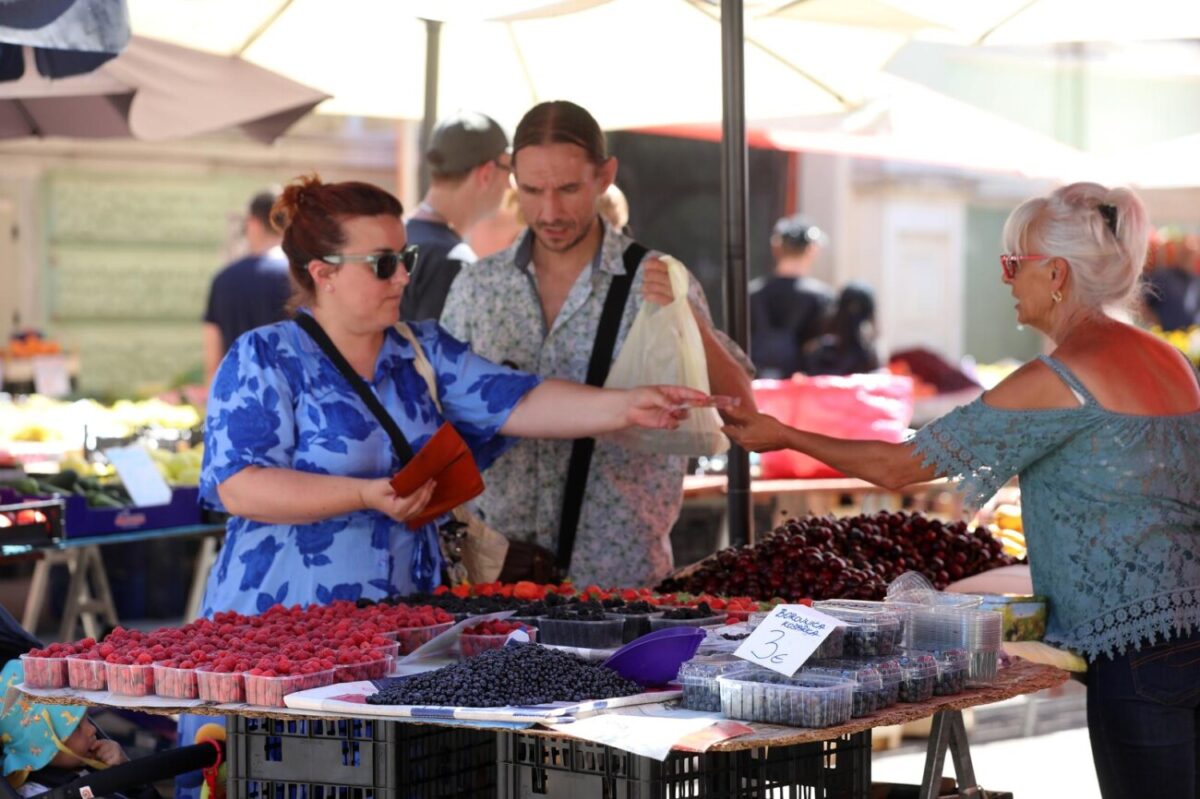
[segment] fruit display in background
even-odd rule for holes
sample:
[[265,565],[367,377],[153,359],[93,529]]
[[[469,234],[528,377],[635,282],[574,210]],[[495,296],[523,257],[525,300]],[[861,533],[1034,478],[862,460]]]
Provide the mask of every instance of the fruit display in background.
[[883,512],[842,518],[812,516],[788,520],[753,545],[725,549],[665,580],[658,590],[747,596],[764,601],[779,597],[785,600],[843,598],[881,600],[885,596],[887,583],[905,571],[920,571],[941,591],[953,581],[1017,561],[1003,552],[1002,542],[983,529],[968,531],[965,522],[945,522],[905,512]]

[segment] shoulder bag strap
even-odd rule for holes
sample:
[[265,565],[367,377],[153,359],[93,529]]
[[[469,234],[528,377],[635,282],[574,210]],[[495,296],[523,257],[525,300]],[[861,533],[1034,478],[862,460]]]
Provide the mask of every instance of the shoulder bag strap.
[[337,368],[363,402],[377,419],[388,435],[395,451],[402,463],[408,463],[413,457],[413,449],[395,421],[363,378],[355,372],[315,319],[307,313],[296,313],[295,321],[317,344]]
[[[586,384],[599,387],[603,386],[612,362],[618,330],[633,280],[642,260],[648,252],[647,248],[633,241],[625,251],[623,257],[625,273],[612,279],[601,314],[587,372]],[[568,575],[595,443],[593,438],[574,439],[568,469],[559,531],[556,562],[563,575]]]

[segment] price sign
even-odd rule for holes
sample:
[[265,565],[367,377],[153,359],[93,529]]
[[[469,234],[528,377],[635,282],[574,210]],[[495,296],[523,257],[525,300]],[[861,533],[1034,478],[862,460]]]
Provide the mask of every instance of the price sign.
[[839,620],[803,605],[778,605],[758,626],[734,653],[737,657],[789,676],[793,675],[811,656],[834,628],[842,624]]
[[137,446],[105,449],[104,454],[117,471],[125,487],[134,503],[139,506],[167,505],[172,499],[172,491],[145,449]]

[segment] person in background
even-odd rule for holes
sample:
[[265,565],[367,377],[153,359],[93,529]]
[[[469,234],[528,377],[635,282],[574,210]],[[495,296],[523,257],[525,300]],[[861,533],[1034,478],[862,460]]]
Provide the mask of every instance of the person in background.
[[[521,211],[529,226],[513,247],[463,269],[453,285],[442,315],[442,325],[484,357],[541,375],[581,382],[585,379],[609,290],[626,271],[626,253],[635,243],[600,217],[597,204],[616,176],[617,160],[609,155],[601,128],[588,110],[565,100],[537,104],[520,120],[514,136],[513,169]],[[570,572],[577,584],[652,585],[672,571],[669,533],[680,511],[686,458],[633,452],[608,441],[596,441],[579,513]],[[488,489],[474,505],[490,526],[516,540],[557,551],[572,441],[522,441],[500,459],[488,475]],[[736,346],[714,328],[699,281],[689,274],[688,300],[702,336],[712,393],[733,396],[752,408],[751,366]],[[666,264],[651,254],[641,256],[620,316],[614,351],[616,358],[639,308],[646,302],[663,305],[673,300]]]
[[270,210],[278,195],[278,190],[265,190],[253,196],[244,223],[244,234],[247,254],[224,267],[212,280],[203,321],[202,345],[206,384],[210,384],[221,359],[240,335],[249,330],[284,319],[284,309],[291,290],[286,259],[279,247],[281,238],[272,228],[269,220]]
[[525,228],[525,222],[520,212],[515,189],[510,187],[505,192],[499,206],[494,213],[473,225],[467,233],[466,238],[471,248],[480,259],[488,257],[511,246]]
[[630,215],[629,206],[625,194],[613,183],[600,197],[598,203],[598,212],[601,218],[611,227],[628,236],[632,235],[628,224]]
[[810,375],[846,375],[875,371],[880,365],[875,343],[875,308],[873,292],[864,284],[852,282],[846,285],[839,294],[832,317],[827,321],[825,333],[809,345],[804,355],[804,373]]
[[826,315],[833,299],[832,288],[810,275],[814,261],[826,240],[822,230],[801,214],[777,220],[770,242],[775,264],[773,276],[753,280],[749,286],[750,320],[750,355],[761,378],[786,378],[804,370],[805,348],[820,336]]
[[1147,251],[1148,225],[1143,203],[1131,191],[1078,182],[1022,204],[1010,216],[1003,231],[1002,282],[1013,294],[1018,322],[1041,331],[1054,343],[1054,352],[1025,364],[979,399],[925,425],[908,444],[842,440],[793,429],[765,415],[728,408],[726,433],[748,449],[759,452],[785,448],[801,451],[845,473],[893,489],[943,476],[958,479],[973,511],[1019,474],[1024,525],[1034,591],[1049,600],[1045,642],[1074,651],[1086,660],[1088,725],[1099,784],[1104,799],[1198,796],[1197,765],[1200,761],[1200,548],[1200,386],[1189,362],[1169,344],[1110,315],[1135,298]]
[[418,258],[401,307],[401,317],[407,321],[438,319],[451,284],[461,268],[477,259],[476,253],[464,239],[465,232],[497,211],[509,183],[510,161],[507,136],[496,122],[485,115],[472,112],[460,112],[439,121],[433,130],[425,155],[430,174],[430,188],[406,224],[408,242],[418,247]]

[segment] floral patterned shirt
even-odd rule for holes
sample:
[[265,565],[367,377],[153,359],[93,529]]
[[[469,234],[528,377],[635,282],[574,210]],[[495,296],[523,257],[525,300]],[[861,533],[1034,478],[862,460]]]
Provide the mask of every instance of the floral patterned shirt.
[[[464,268],[453,284],[441,318],[443,326],[487,359],[546,377],[584,382],[603,305],[613,276],[624,274],[623,253],[633,240],[606,225],[602,244],[592,264],[580,273],[552,327],[547,331],[531,260],[532,236],[528,231],[507,250]],[[650,585],[665,577],[674,567],[669,534],[680,512],[686,457],[638,453],[601,438],[596,442],[569,571],[576,583],[612,586]],[[475,510],[489,525],[513,539],[531,541],[556,552],[571,440],[522,440],[502,457],[485,477],[487,491],[475,502]],[[640,306],[643,271],[637,271],[619,329],[614,356],[620,350]],[[698,313],[710,318],[701,284],[689,273],[689,300]],[[729,339],[721,339],[749,371],[753,369],[743,353]]]
[[[248,466],[279,467],[314,473],[373,478],[392,475],[401,465],[383,428],[319,347],[293,320],[255,329],[238,338],[216,372],[207,410],[201,498],[209,507],[223,509],[216,487]],[[440,568],[436,521],[415,532],[376,511],[364,510],[309,524],[266,524],[235,516],[228,523],[226,542],[208,580],[203,614],[232,609],[252,616],[276,603],[325,604],[338,599],[376,598],[434,588]],[[470,447],[480,469],[486,469],[513,441],[498,432],[518,402],[542,380],[486,361],[430,321],[410,325],[435,370],[440,400],[447,416]],[[370,385],[417,452],[444,421],[414,365],[413,346],[393,329],[388,331]]]

